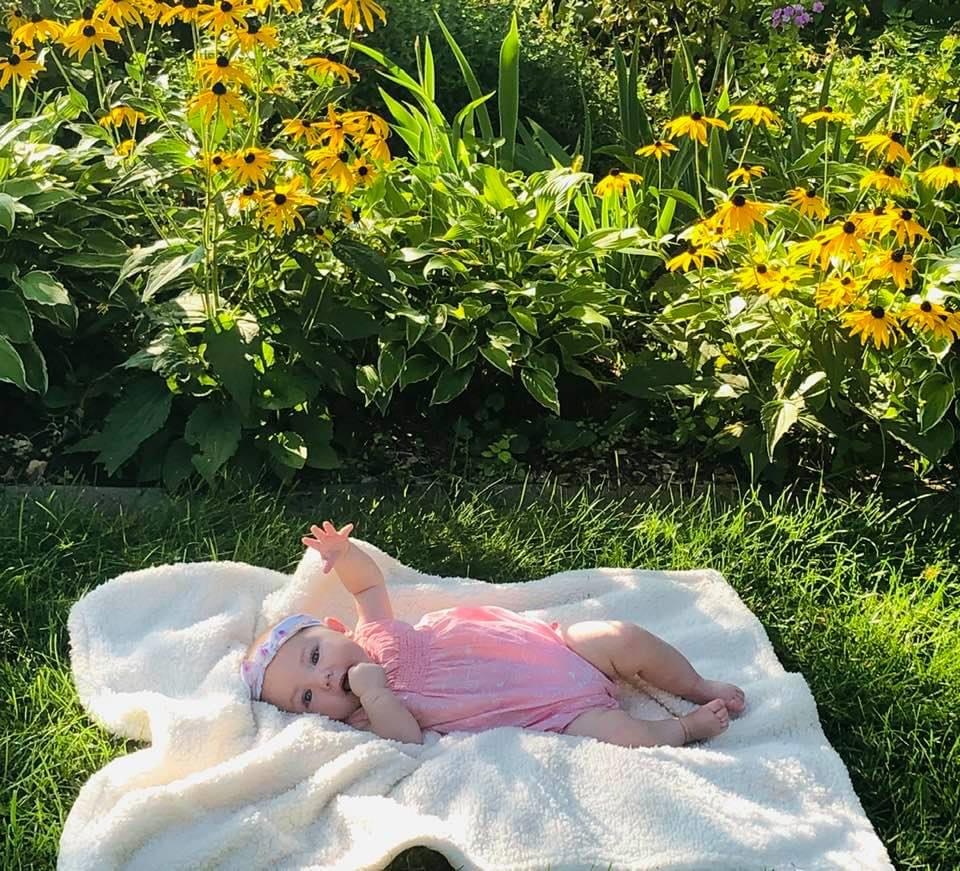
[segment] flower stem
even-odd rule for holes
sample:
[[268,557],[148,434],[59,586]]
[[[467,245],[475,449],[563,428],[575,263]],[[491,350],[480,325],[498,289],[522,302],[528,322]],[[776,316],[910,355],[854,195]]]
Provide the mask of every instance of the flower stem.
[[698,203],[700,207],[701,215],[703,210],[703,205],[700,187],[699,156],[698,143],[695,139],[694,143],[695,155],[695,181]]

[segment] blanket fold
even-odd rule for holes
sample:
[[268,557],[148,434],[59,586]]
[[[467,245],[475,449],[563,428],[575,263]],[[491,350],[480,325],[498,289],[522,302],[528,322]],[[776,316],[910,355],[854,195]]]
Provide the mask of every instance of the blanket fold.
[[[122,869],[380,869],[410,846],[423,845],[443,853],[455,867],[503,871],[577,869],[893,869],[854,791],[846,768],[823,734],[812,695],[802,675],[784,671],[761,624],[721,575],[711,570],[669,571],[605,568],[562,572],[527,582],[492,584],[477,579],[437,577],[404,565],[367,541],[351,539],[373,557],[385,575],[396,617],[414,623],[426,612],[459,605],[496,605],[565,625],[590,618],[630,620],[669,640],[706,676],[739,684],[747,695],[748,709],[725,733],[705,743],[678,748],[622,748],[588,739],[502,727],[477,734],[425,732],[423,745],[400,744],[316,715],[295,716],[249,698],[237,670],[252,637],[321,592],[327,615],[355,625],[355,606],[334,572],[323,576],[319,555],[307,549],[293,576],[239,562],[206,562],[166,565],[122,574],[86,594],[72,607],[68,622],[74,680],[85,711],[108,731],[150,745],[108,763],[87,781],[69,813],[61,838],[58,868],[67,871]],[[655,720],[690,712],[697,706],[648,685],[622,686],[622,705],[633,715]]]

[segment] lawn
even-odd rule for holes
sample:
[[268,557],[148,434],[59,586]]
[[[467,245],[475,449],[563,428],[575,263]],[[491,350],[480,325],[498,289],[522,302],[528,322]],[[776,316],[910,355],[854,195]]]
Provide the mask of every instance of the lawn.
[[[803,673],[815,697],[826,736],[843,759],[867,814],[899,869],[943,869],[960,867],[960,574],[960,523],[955,512],[926,502],[885,502],[880,496],[843,498],[787,492],[770,501],[754,491],[731,503],[711,495],[642,501],[580,493],[557,500],[528,488],[522,501],[502,499],[496,486],[482,490],[464,486],[376,497],[343,494],[317,499],[309,512],[278,495],[255,491],[242,497],[179,496],[170,511],[118,516],[56,501],[0,500],[0,812],[4,834],[1,863],[4,870],[54,868],[63,822],[84,781],[111,759],[138,747],[106,733],[84,715],[70,677],[66,620],[70,606],[87,590],[122,572],[175,561],[239,560],[291,573],[301,556],[299,537],[313,521],[356,522],[355,534],[423,571],[503,582],[535,578],[563,570],[599,566],[683,569],[707,566],[720,570],[762,622],[785,669]],[[449,868],[436,854],[420,849],[399,855],[390,869]]]

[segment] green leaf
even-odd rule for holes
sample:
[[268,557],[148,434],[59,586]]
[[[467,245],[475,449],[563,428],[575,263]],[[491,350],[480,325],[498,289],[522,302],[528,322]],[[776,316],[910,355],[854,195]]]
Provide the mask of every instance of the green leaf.
[[23,343],[31,341],[33,334],[33,324],[28,311],[18,294],[11,291],[0,291],[0,335],[5,337],[16,343]]
[[384,390],[390,390],[398,378],[403,369],[406,357],[406,349],[402,343],[396,342],[389,342],[381,348],[377,368],[380,379]]
[[347,266],[366,276],[389,290],[393,289],[392,278],[386,261],[380,253],[361,243],[352,240],[342,239],[332,245],[331,249],[333,254]]
[[25,298],[46,306],[55,305],[71,305],[71,300],[63,285],[47,272],[34,270],[22,277],[15,277],[16,282],[23,292]]
[[517,206],[517,200],[501,178],[501,170],[486,163],[481,169],[484,179],[483,199],[498,210],[503,210]]
[[184,438],[187,443],[200,448],[200,453],[191,456],[191,462],[208,483],[212,483],[217,472],[236,451],[239,445],[241,434],[241,421],[235,407],[207,401],[195,408],[188,419],[184,432]]
[[223,329],[218,333],[212,325],[207,325],[204,334],[204,340],[206,344],[205,357],[213,371],[240,408],[244,416],[249,414],[255,376],[252,362],[248,361],[245,355],[247,348],[237,328]]
[[772,463],[775,447],[779,441],[799,419],[799,413],[803,406],[803,402],[791,399],[784,399],[780,400],[773,400],[764,404],[761,410],[761,418],[766,436],[767,457]]
[[539,337],[537,319],[524,310],[517,308],[508,308],[508,312],[516,321],[523,330],[533,337]]
[[560,414],[560,409],[558,397],[558,393],[553,375],[544,369],[532,367],[526,367],[521,370],[521,380],[527,390],[538,402],[558,415]]
[[425,340],[425,343],[445,360],[449,365],[453,366],[454,349],[450,336],[445,333],[441,332]]
[[204,259],[204,248],[201,244],[186,254],[177,256],[159,263],[150,270],[145,287],[141,295],[141,300],[146,303],[161,289],[175,280],[186,271],[190,270]]
[[0,381],[5,381],[14,384],[22,390],[29,389],[26,380],[26,375],[23,363],[20,356],[9,341],[5,337],[0,337]]
[[512,361],[508,352],[502,348],[494,345],[481,346],[479,350],[482,355],[497,368],[504,372],[505,374],[512,375]]
[[13,229],[15,221],[15,200],[9,194],[0,192],[0,224],[9,236]]
[[380,382],[379,374],[375,368],[369,364],[357,368],[356,375],[356,387],[364,394],[365,400],[365,407],[369,406],[378,392],[379,392]]
[[466,389],[474,371],[474,365],[467,368],[459,369],[448,368],[443,371],[438,379],[431,396],[430,405],[447,403],[452,400]]
[[[466,57],[442,20],[438,11],[434,10],[434,14],[449,46],[457,61],[473,102],[476,103],[481,97],[482,92],[477,79]],[[485,105],[479,104],[479,109],[477,113],[483,138],[489,142],[495,139],[489,113]]]
[[950,420],[944,418],[928,432],[924,434],[919,433],[916,427],[902,420],[885,420],[881,423],[893,437],[924,457],[931,463],[935,464],[950,450],[954,443],[956,435],[955,430]]
[[27,385],[32,390],[41,395],[46,394],[49,384],[46,362],[39,348],[33,341],[15,346],[17,351],[23,363]]
[[502,153],[502,165],[509,172],[514,166],[519,108],[519,35],[515,11],[511,18],[510,28],[501,46],[499,60],[498,97],[500,136],[505,140]]
[[654,359],[638,363],[622,374],[615,386],[627,394],[640,398],[664,398],[668,392],[665,388],[676,385],[692,383],[693,374],[684,362],[677,360],[658,360]]
[[307,458],[307,447],[299,433],[291,431],[284,431],[270,435],[267,444],[267,451],[269,456],[282,465],[294,469],[303,469]]
[[399,378],[399,382],[401,390],[410,384],[426,380],[436,372],[441,364],[435,359],[422,354],[417,354],[407,358]]
[[937,371],[930,374],[922,383],[919,392],[919,410],[920,433],[925,434],[940,422],[948,410],[953,401],[956,394],[956,389],[952,379],[942,372]]

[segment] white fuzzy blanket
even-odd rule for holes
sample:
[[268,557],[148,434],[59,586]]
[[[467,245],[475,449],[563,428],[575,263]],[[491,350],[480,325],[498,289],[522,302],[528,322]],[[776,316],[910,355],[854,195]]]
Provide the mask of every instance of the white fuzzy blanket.
[[[109,763],[84,785],[64,824],[58,867],[64,871],[124,869],[382,869],[402,850],[420,844],[444,853],[454,866],[470,869],[715,869],[892,869],[892,865],[853,791],[847,771],[821,730],[814,700],[802,675],[783,671],[762,626],[720,574],[709,570],[667,572],[609,568],[563,572],[529,582],[499,584],[429,575],[407,567],[367,542],[352,539],[378,562],[386,579],[397,617],[414,623],[422,613],[461,604],[496,605],[563,623],[602,618],[633,620],[676,645],[706,677],[735,682],[746,690],[748,709],[719,737],[688,747],[623,748],[588,739],[504,727],[477,734],[426,732],[424,746],[388,741],[317,715],[295,716],[249,698],[237,670],[243,653],[254,635],[298,606],[308,580],[328,585],[328,613],[354,626],[354,604],[333,573],[323,577],[318,555],[308,549],[293,576],[233,561],[167,565],[126,573],[91,591],[73,606],[69,617],[72,669],[80,698],[88,713],[108,730],[151,745]],[[623,703],[632,713],[656,720],[697,706],[660,692],[624,689]]]

